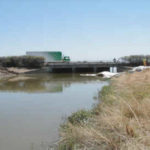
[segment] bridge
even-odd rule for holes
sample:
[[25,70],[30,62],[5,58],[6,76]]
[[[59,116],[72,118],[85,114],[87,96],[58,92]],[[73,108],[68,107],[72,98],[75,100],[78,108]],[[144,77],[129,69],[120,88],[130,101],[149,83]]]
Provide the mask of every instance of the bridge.
[[84,72],[95,72],[93,73],[104,71],[109,71],[110,69],[110,67],[117,67],[118,69],[118,70],[126,68],[127,64],[122,63],[106,62],[55,62],[51,63],[47,63],[46,66],[48,67],[49,71],[49,72],[56,73],[63,73],[70,72],[74,73],[81,72],[79,73]]

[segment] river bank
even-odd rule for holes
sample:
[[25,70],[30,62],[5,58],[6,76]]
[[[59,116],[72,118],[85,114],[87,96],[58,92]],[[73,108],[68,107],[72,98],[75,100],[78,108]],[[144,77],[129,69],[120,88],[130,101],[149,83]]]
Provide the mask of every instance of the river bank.
[[0,80],[3,79],[12,77],[16,77],[18,75],[23,74],[27,74],[36,72],[40,69],[32,69],[24,68],[10,67],[0,67]]
[[112,79],[109,86],[105,86],[99,95],[100,102],[90,111],[82,110],[72,114],[67,120],[65,124],[61,126],[61,134],[60,149],[72,149],[97,150],[106,150],[110,149],[115,150],[146,150],[150,149],[150,125],[149,127],[150,119],[150,70],[145,70],[141,72],[136,72],[132,74],[126,73],[117,78]]

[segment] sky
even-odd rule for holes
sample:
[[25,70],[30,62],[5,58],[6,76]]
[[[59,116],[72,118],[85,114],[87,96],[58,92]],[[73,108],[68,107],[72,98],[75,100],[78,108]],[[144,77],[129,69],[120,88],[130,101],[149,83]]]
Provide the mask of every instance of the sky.
[[109,60],[127,55],[142,54],[150,54],[150,0],[0,0],[0,56],[23,55],[28,51],[62,51],[64,55],[70,56],[72,61],[82,61],[87,60],[91,61],[98,60]]

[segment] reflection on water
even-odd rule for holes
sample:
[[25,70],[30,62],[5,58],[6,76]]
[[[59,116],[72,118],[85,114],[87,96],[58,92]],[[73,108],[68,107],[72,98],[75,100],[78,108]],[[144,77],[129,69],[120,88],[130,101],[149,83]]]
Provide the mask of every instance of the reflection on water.
[[[71,76],[68,74],[61,75],[61,77],[60,79],[60,75],[56,74],[55,75],[45,74],[41,74],[37,75],[29,75],[10,78],[9,80],[4,80],[0,82],[0,91],[20,92],[33,93],[48,93],[63,92],[63,89],[70,86],[73,83],[79,82],[81,83],[85,83],[91,81],[95,81],[96,77],[95,78],[89,77],[81,77],[78,75],[71,75]],[[98,78],[97,78],[98,80],[100,79]]]
[[59,126],[62,122],[64,117],[68,116],[73,112],[83,108],[87,109],[91,108],[94,103],[93,97],[97,95],[102,86],[106,85],[106,82],[94,77],[81,77],[77,74],[71,75],[73,74],[55,74],[52,75],[48,74],[40,74],[38,75],[31,75],[15,77],[8,80],[4,80],[0,82],[0,146],[0,150],[46,150],[50,149],[50,144],[58,140],[58,132]]

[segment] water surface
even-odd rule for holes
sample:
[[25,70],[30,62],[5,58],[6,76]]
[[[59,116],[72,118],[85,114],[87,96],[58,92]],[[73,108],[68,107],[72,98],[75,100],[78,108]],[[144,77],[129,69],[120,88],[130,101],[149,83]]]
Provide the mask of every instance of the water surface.
[[58,130],[60,125],[68,115],[80,109],[91,109],[95,102],[93,97],[97,96],[98,92],[103,86],[107,84],[105,81],[101,81],[99,77],[80,77],[79,74],[40,74],[38,75],[33,75],[23,76],[12,78],[8,80],[4,80],[0,82],[0,150],[48,150],[48,146],[58,140]]

